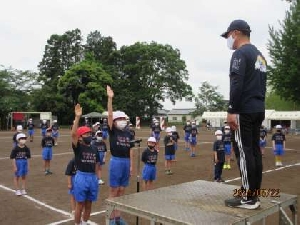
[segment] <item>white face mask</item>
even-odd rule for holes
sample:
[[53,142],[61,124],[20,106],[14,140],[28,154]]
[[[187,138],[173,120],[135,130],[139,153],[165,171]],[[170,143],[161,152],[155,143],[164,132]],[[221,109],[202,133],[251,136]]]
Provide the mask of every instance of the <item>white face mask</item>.
[[120,121],[116,121],[116,127],[121,130],[123,130],[127,125],[127,121],[125,120],[118,120]]
[[232,36],[231,34],[227,39],[227,47],[231,50],[233,50],[233,47],[235,40]]
[[97,141],[99,142],[102,141],[103,138],[101,137],[97,137]]
[[218,136],[220,135],[216,136],[217,141],[218,140],[222,140],[222,136]]
[[19,143],[22,145],[25,145],[26,141],[25,139],[21,139],[20,141],[19,139]]
[[227,134],[230,133],[230,130],[225,130],[226,135]]

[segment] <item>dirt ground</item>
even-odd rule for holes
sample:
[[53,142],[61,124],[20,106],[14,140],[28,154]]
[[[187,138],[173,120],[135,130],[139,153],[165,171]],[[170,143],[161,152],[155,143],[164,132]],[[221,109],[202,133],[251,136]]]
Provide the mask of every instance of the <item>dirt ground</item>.
[[[61,130],[58,146],[54,147],[51,167],[53,175],[45,176],[43,170],[43,162],[41,156],[41,149],[40,145],[41,139],[40,132],[38,129],[33,143],[28,142],[33,157],[30,160],[30,170],[27,179],[27,196],[18,197],[14,195],[12,163],[9,159],[12,143],[12,138],[13,132],[0,132],[1,147],[0,148],[0,197],[1,201],[0,224],[74,224],[74,221],[70,219],[70,207],[69,200],[70,196],[67,193],[67,182],[64,174],[67,163],[72,158],[73,154],[71,147],[69,130]],[[202,130],[198,136],[197,155],[195,158],[190,158],[189,153],[184,150],[184,143],[181,138],[179,144],[179,148],[176,154],[177,162],[173,169],[174,175],[164,175],[164,162],[163,151],[159,154],[158,171],[157,181],[155,183],[155,188],[163,187],[196,180],[205,180],[212,181],[213,176],[212,151],[212,142],[214,138],[211,131]],[[300,196],[300,180],[299,176],[300,168],[300,136],[287,136],[286,151],[283,160],[284,164],[299,164],[278,171],[274,171],[264,174],[262,188],[279,188],[281,192]],[[108,186],[105,184],[100,187],[100,192],[98,201],[93,206],[93,211],[95,215],[91,216],[90,220],[98,224],[105,224],[105,206],[104,201],[108,195]],[[264,171],[275,169],[274,162],[274,157],[271,150],[271,135],[269,135],[265,158],[263,158],[264,164]],[[223,171],[223,178],[227,180],[235,178],[239,176],[236,161],[232,163],[232,169]],[[145,148],[147,138],[149,134],[149,128],[137,130],[137,136],[143,139],[141,151]],[[135,174],[132,176],[130,185],[127,189],[126,194],[136,193],[136,169]],[[125,214],[124,217],[130,225],[135,223],[135,217]],[[107,182],[107,163],[103,168],[103,179]],[[275,224],[276,216],[267,220],[267,224]],[[240,181],[234,181],[227,184],[240,185]],[[150,224],[149,221],[141,220],[139,224]],[[178,128],[181,137],[184,137],[181,128]],[[300,215],[298,211],[298,219]]]

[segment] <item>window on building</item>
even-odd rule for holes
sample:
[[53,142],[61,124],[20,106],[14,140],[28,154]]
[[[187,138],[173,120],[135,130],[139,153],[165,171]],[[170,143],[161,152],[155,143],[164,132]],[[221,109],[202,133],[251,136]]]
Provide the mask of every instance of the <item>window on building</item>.
[[177,121],[177,117],[172,117],[173,122],[174,121]]

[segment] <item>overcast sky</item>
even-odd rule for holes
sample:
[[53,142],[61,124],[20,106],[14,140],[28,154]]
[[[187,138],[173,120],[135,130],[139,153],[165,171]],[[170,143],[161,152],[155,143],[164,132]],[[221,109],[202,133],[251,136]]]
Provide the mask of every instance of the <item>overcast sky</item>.
[[[266,45],[269,38],[268,31],[268,25],[279,27],[278,21],[283,20],[289,4],[281,0],[211,0],[207,1],[201,0],[77,0],[11,0],[1,2],[0,27],[0,65],[11,66],[17,69],[37,71],[37,65],[41,61],[46,41],[52,34],[62,34],[68,30],[79,28],[85,38],[90,31],[99,30],[104,36],[112,36],[118,47],[132,44],[138,41],[154,41],[164,44],[169,44],[180,50],[185,61],[189,72],[189,78],[188,83],[192,86],[195,94],[203,81],[207,81],[211,84],[219,87],[219,91],[227,100],[229,93],[229,83],[228,72],[229,62],[232,52],[226,47],[226,40],[221,38],[220,34],[227,29],[230,22],[235,19],[243,19],[247,21],[252,29],[251,40],[262,52],[268,60],[269,59]],[[165,102],[165,109],[194,107],[194,103],[178,102],[175,107],[171,103]]]

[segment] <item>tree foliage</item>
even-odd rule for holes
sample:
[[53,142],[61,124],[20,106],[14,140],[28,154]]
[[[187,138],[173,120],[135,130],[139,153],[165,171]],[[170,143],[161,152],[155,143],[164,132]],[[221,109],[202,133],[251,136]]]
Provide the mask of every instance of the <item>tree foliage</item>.
[[196,110],[194,114],[197,115],[201,115],[203,112],[208,111],[222,111],[226,110],[226,101],[225,101],[223,96],[217,91],[218,87],[217,86],[213,86],[206,81],[201,83],[203,84],[199,87],[199,91],[197,94],[195,99],[196,103],[195,105],[197,110]]
[[287,111],[300,110],[300,104],[296,104],[295,102],[289,101],[283,99],[279,96],[273,91],[266,93],[266,109],[273,109],[279,111]]
[[279,30],[275,30],[273,27],[269,27],[270,41],[269,39],[268,46],[269,54],[271,58],[271,66],[269,66],[269,73],[268,75],[270,84],[278,96],[282,97],[283,99],[290,100],[296,103],[300,104],[300,34],[300,0],[296,0],[291,2],[290,10],[286,12],[285,18],[281,24],[281,28]]
[[144,43],[138,42],[129,46],[123,46],[119,51],[119,56],[117,68],[118,72],[114,80],[114,90],[116,90],[115,101],[117,103],[117,107],[124,110],[131,116],[142,115],[146,115],[151,116],[157,112],[157,109],[163,107],[158,101],[164,101],[169,98],[174,104],[176,100],[182,100],[183,97],[187,97],[192,95],[192,88],[185,82],[188,78],[188,74],[185,63],[181,58],[179,50],[172,47],[173,46],[159,44],[155,42],[149,43]]
[[110,75],[105,72],[100,64],[90,58],[72,66],[60,79],[58,84],[58,88],[61,94],[72,101],[71,105],[75,105],[76,103],[80,102],[81,104],[87,112],[94,111],[103,112],[107,102],[106,89],[106,85],[111,85],[112,79]]

